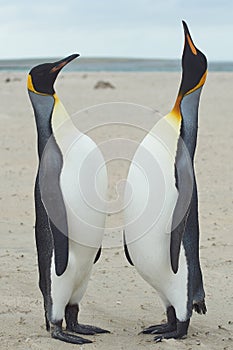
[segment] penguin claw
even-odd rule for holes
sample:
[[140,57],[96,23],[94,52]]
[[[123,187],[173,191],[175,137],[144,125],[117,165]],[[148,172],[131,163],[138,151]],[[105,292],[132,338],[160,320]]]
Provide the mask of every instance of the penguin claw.
[[97,334],[110,333],[110,331],[97,327],[89,325],[85,325],[77,323],[70,325],[67,326],[66,330],[72,332],[85,335],[93,335]]
[[154,331],[155,327],[158,327],[156,326],[150,326],[142,330],[139,334],[150,334]]
[[176,330],[176,324],[172,324],[166,323],[164,324],[151,326],[147,328],[146,328],[140,333],[147,334],[161,334],[171,332]]
[[176,331],[176,325],[168,324],[163,324],[165,325],[161,325],[155,326],[155,329],[150,333],[153,334],[162,334],[171,332]]
[[162,342],[163,339],[185,339],[187,336],[187,334],[180,334],[177,331],[165,333],[162,335],[161,335],[154,337],[154,341],[157,342],[155,343]]
[[187,337],[187,335],[189,323],[190,320],[188,318],[188,320],[183,322],[179,321],[177,321],[176,329],[172,331],[168,331],[153,338],[155,342],[160,342],[164,339],[172,339],[170,338],[177,339],[183,339]]
[[162,342],[163,337],[161,336],[157,336],[159,337],[155,337],[154,340],[156,343]]
[[92,341],[88,339],[87,339],[77,336],[69,334],[66,333],[59,329],[55,329],[51,334],[52,338],[57,339],[61,341],[73,344],[77,344],[81,345],[83,344],[92,343]]

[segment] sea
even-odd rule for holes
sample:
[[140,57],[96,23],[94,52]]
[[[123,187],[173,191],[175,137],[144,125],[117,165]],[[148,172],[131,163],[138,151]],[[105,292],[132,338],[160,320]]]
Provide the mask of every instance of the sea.
[[[147,59],[125,58],[89,58],[81,57],[65,67],[66,71],[75,72],[107,72],[105,71],[114,72],[179,72],[181,69],[181,61],[177,59],[168,60],[170,59]],[[0,60],[0,71],[5,72],[15,71],[16,72],[22,72],[29,71],[32,67],[45,62],[53,62],[61,58],[34,58],[32,59],[16,59]],[[233,72],[233,62],[216,61],[208,63],[208,70],[215,72]]]

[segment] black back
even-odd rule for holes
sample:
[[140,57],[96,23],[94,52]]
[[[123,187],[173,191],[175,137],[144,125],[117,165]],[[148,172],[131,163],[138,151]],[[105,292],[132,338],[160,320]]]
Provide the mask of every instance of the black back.
[[[52,246],[54,249],[56,273],[59,275],[63,274],[67,266],[68,260],[68,229],[66,211],[60,187],[60,175],[63,164],[62,155],[52,133],[51,122],[51,118],[54,105],[54,97],[41,95],[29,91],[29,94],[34,110],[36,121],[38,137],[38,144],[39,166],[36,184],[37,190],[40,194],[40,199],[44,207],[47,216],[47,220],[49,228],[53,237]],[[40,244],[43,246],[42,252],[50,248],[44,246],[43,238]],[[36,217],[40,217],[41,213],[40,211],[36,209]],[[46,224],[45,230],[49,229]],[[34,200],[38,201],[38,196]],[[56,218],[56,223],[54,222],[54,218]],[[43,230],[41,226],[39,230]]]

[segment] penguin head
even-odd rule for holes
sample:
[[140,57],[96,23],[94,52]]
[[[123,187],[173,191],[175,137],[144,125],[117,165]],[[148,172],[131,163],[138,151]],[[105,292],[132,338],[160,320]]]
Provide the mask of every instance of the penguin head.
[[205,81],[207,73],[207,60],[204,54],[199,50],[195,46],[191,37],[187,24],[182,20],[184,30],[184,34],[185,38],[183,54],[182,59],[182,79],[180,88],[179,93],[182,96],[191,92],[197,89],[203,85]]
[[28,89],[38,94],[47,95],[53,95],[55,92],[54,88],[54,84],[59,73],[64,66],[80,55],[78,54],[73,54],[61,60],[57,61],[53,63],[47,63],[41,64],[31,69],[28,76]]

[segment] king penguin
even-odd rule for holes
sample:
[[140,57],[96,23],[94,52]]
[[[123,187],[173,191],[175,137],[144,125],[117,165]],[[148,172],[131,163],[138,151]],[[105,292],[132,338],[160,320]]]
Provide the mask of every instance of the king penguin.
[[[42,64],[32,68],[28,76],[28,92],[34,111],[37,129],[39,165],[35,185],[35,212],[36,216],[35,231],[38,257],[39,277],[39,286],[43,296],[45,313],[46,329],[51,332],[52,337],[69,343],[78,344],[91,343],[91,341],[78,336],[73,333],[89,335],[109,332],[103,329],[88,325],[78,324],[79,304],[86,290],[91,273],[93,264],[97,261],[100,255],[105,223],[104,204],[99,204],[99,198],[104,199],[107,191],[107,173],[102,154],[94,141],[79,131],[68,114],[54,90],[54,84],[58,74],[64,66],[80,55],[74,54],[57,62]],[[66,331],[62,327],[64,317],[66,322]],[[98,191],[98,195],[94,194],[94,190]]]
[[124,239],[126,256],[131,264],[135,266],[138,272],[152,287],[156,289],[164,305],[167,316],[167,323],[150,326],[142,331],[147,334],[156,334],[154,341],[172,338],[179,339],[187,335],[193,309],[200,314],[206,314],[205,296],[199,254],[198,196],[193,163],[196,144],[198,124],[198,111],[200,95],[207,76],[207,61],[205,55],[195,46],[185,22],[183,22],[185,42],[182,58],[182,77],[177,99],[171,112],[159,121],[146,136],[136,151],[129,170],[127,181],[130,187],[130,199],[127,185],[125,192],[125,207],[124,214],[125,220]]

